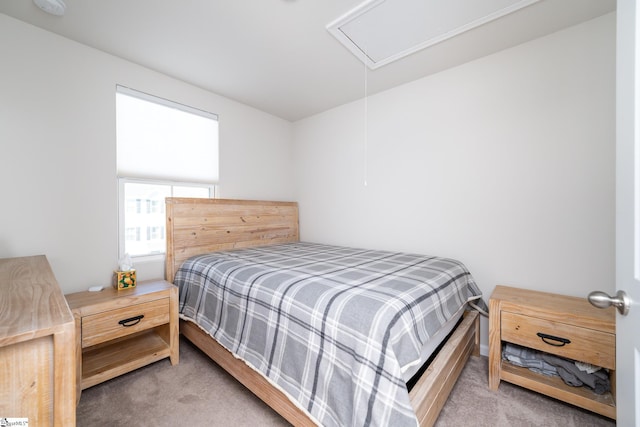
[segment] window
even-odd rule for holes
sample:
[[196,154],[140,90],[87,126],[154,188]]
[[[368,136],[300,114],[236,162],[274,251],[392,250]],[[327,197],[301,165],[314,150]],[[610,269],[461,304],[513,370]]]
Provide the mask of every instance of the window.
[[154,182],[150,180],[133,180],[121,177],[119,193],[121,197],[120,204],[125,207],[121,216],[120,225],[122,237],[120,247],[120,254],[128,253],[132,256],[164,254],[166,245],[165,238],[165,197],[197,197],[208,198],[214,196],[214,187],[196,184],[189,186],[163,182]]
[[117,85],[116,96],[117,144],[117,170],[119,181],[119,244],[120,257],[126,252],[132,256],[144,256],[165,253],[165,197],[214,197],[215,185],[218,179],[218,123],[216,115]]

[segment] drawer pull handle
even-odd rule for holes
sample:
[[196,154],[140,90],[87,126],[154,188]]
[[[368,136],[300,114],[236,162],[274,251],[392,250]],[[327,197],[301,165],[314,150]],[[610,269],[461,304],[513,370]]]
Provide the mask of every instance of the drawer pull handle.
[[139,323],[144,316],[145,315],[139,315],[134,317],[126,319],[120,320],[118,323],[124,327],[130,327],[135,325]]
[[544,342],[547,344],[554,346],[561,347],[572,342],[568,339],[554,336],[538,332],[537,334],[542,340]]

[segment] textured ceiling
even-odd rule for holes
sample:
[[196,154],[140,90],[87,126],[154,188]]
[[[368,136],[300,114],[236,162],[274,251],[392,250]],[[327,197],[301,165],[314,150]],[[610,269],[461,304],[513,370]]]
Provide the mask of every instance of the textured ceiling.
[[[361,3],[361,0],[88,0],[65,0],[68,7],[64,16],[57,17],[44,13],[31,0],[1,0],[0,12],[15,18],[257,108],[290,121],[294,121],[363,97],[365,66],[326,30],[327,25]],[[615,0],[542,0],[523,9],[375,70],[367,70],[367,93],[372,94],[446,69],[588,20],[615,10]]]

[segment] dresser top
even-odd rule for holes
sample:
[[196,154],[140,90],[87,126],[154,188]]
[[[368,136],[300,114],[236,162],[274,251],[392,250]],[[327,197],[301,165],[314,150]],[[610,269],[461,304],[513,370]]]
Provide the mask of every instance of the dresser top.
[[0,259],[0,345],[5,345],[53,334],[60,332],[62,327],[69,323],[74,323],[74,319],[47,260],[44,255]]

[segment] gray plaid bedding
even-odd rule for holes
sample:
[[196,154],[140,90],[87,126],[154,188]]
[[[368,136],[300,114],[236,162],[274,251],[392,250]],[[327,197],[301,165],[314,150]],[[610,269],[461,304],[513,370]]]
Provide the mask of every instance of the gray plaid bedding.
[[401,372],[401,367],[418,359],[422,345],[473,295],[481,294],[465,266],[456,260],[400,253],[357,249],[309,243],[285,244],[200,255],[187,260],[177,272],[174,283],[180,288],[180,317],[196,323],[235,355],[261,373],[282,390],[317,422],[326,426],[416,426],[417,422]]

